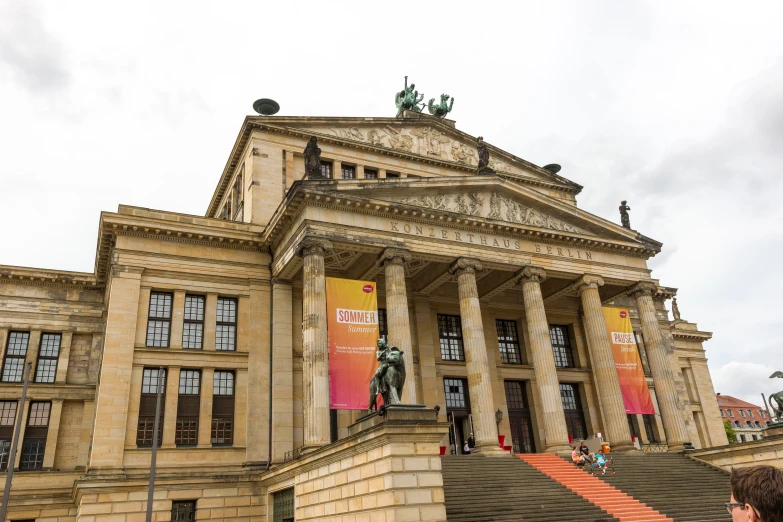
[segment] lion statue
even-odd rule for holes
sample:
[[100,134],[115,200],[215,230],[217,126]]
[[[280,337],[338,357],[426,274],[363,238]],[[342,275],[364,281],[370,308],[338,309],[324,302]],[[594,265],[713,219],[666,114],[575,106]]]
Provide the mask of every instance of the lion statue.
[[377,397],[379,393],[382,396],[384,405],[388,406],[401,403],[400,399],[405,381],[406,377],[406,372],[403,352],[394,347],[392,347],[384,353],[384,360],[385,370],[377,373],[370,382],[370,398],[368,411],[377,410]]

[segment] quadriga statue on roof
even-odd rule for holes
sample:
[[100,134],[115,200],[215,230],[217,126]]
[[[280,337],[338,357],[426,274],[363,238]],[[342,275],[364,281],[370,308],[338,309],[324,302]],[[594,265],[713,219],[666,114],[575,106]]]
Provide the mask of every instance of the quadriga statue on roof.
[[377,342],[376,357],[381,363],[370,383],[370,389],[369,412],[377,408],[377,395],[381,394],[385,406],[401,403],[400,399],[405,381],[406,375],[405,363],[403,357],[403,352],[396,347],[389,348],[385,340],[381,338]]
[[439,104],[435,104],[435,98],[432,98],[429,102],[428,107],[428,111],[434,116],[442,118],[446,116],[453,108],[454,99],[452,96],[449,104],[449,98],[450,98],[448,94],[441,94],[441,100]]
[[400,113],[404,110],[408,110],[416,112],[421,112],[425,105],[421,103],[424,98],[424,94],[420,94],[415,89],[415,84],[407,85],[407,75],[405,78],[405,85],[404,89],[395,95],[395,103]]

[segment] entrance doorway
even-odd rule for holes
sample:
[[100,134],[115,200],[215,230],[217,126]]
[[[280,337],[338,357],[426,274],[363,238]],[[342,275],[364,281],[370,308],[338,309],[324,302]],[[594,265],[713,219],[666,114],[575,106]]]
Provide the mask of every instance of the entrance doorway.
[[526,390],[524,381],[508,381],[507,379],[504,383],[513,448],[514,453],[535,453],[535,446],[533,435],[532,424]]
[[444,378],[444,384],[447,414],[450,424],[449,440],[450,446],[449,450],[451,454],[463,454],[465,442],[473,431],[472,426],[472,420],[470,416],[470,408],[469,397],[467,391],[467,380],[455,378]]

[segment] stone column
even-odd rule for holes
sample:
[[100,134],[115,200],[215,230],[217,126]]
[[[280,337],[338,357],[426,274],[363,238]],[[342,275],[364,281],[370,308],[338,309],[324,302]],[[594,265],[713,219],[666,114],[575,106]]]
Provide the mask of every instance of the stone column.
[[682,406],[680,402],[672,367],[669,357],[674,355],[668,353],[664,344],[653,300],[653,296],[656,291],[656,284],[649,282],[641,282],[630,289],[631,295],[635,298],[646,346],[647,355],[652,375],[665,432],[668,446],[670,451],[681,451],[689,440],[688,431],[681,414]]
[[570,449],[559,384],[548,323],[540,287],[540,283],[546,279],[546,272],[540,267],[528,266],[521,271],[519,281],[522,286],[531,352],[537,387],[540,395],[542,416],[545,432],[545,452],[569,453]]
[[584,317],[585,331],[591,356],[593,371],[605,424],[604,429],[607,439],[612,445],[612,450],[631,450],[633,446],[612,348],[603,313],[602,304],[598,288],[604,284],[603,278],[593,275],[584,275],[578,282],[578,291],[581,298]]
[[403,391],[403,395],[400,399],[403,404],[417,404],[416,379],[413,357],[410,324],[404,267],[404,263],[410,261],[411,255],[408,251],[394,248],[386,248],[379,258],[385,269],[386,301],[386,312],[390,346],[396,346],[403,354],[406,371],[406,378]]
[[333,248],[328,240],[308,237],[303,240],[299,247],[299,253],[304,258],[303,273],[303,323],[302,327],[303,345],[303,419],[304,429],[303,452],[311,451],[330,443],[330,426],[327,319],[324,257],[325,252]]
[[200,403],[198,433],[197,440],[199,448],[211,448],[211,435],[212,415],[214,384],[214,368],[203,368],[201,378]]
[[481,270],[482,266],[478,259],[460,258],[452,264],[450,271],[457,275],[462,332],[466,358],[467,376],[476,447],[474,452],[484,454],[503,454],[504,452],[499,446],[493,393],[476,280],[476,271]]

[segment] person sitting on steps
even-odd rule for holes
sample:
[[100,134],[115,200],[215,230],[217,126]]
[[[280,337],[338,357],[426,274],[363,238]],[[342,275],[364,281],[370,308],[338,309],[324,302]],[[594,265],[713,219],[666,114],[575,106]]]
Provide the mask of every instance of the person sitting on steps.
[[580,454],[584,457],[585,461],[590,462],[592,463],[594,459],[595,455],[591,453],[584,440],[582,440],[579,449]]
[[578,466],[584,466],[586,460],[585,459],[584,455],[582,455],[577,451],[577,447],[573,445],[571,457],[574,464]]
[[602,474],[606,474],[607,461],[603,453],[603,450],[599,450],[594,459],[593,466],[598,468],[602,470]]

